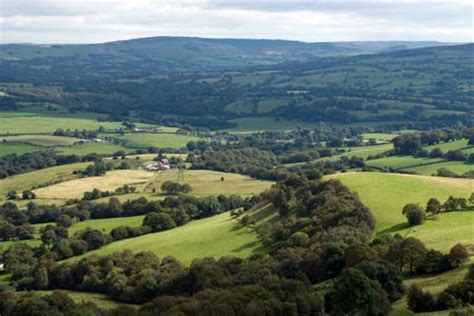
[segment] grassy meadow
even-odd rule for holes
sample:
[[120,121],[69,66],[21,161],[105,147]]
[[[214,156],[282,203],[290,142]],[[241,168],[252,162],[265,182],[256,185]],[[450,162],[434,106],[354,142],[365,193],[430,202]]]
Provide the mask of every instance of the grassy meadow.
[[259,251],[260,245],[257,238],[257,234],[250,228],[241,226],[238,221],[230,217],[229,212],[227,212],[208,218],[192,221],[183,226],[178,227],[167,231],[150,234],[138,237],[115,242],[96,250],[89,252],[82,256],[70,258],[67,261],[77,260],[84,256],[89,256],[93,254],[101,255],[105,255],[126,249],[130,249],[136,251],[150,251],[162,258],[166,256],[173,256],[182,261],[183,263],[188,264],[194,259],[210,256],[215,257],[230,255],[241,257],[247,257],[254,253]]
[[82,139],[74,137],[59,136],[49,135],[20,135],[16,136],[5,136],[0,138],[0,139],[7,142],[12,142],[25,143],[40,146],[46,147],[61,146],[65,146],[72,145],[77,142],[81,141]]
[[42,147],[33,145],[25,143],[9,142],[0,142],[0,156],[8,155],[11,154],[15,154],[19,155],[31,152],[35,152],[45,149]]
[[147,148],[151,147],[162,148],[173,148],[178,149],[186,146],[189,141],[195,141],[199,138],[192,136],[175,134],[161,133],[156,134],[152,133],[130,133],[122,136],[118,138],[124,141],[127,147],[136,148]]
[[333,175],[328,178],[338,178],[353,191],[357,192],[362,202],[369,207],[376,219],[376,233],[399,233],[403,236],[412,236],[421,239],[429,247],[444,251],[449,250],[455,243],[474,244],[472,229],[474,225],[474,212],[456,212],[439,214],[436,219],[429,219],[422,225],[409,228],[402,213],[403,206],[408,203],[420,203],[424,208],[429,198],[434,197],[443,202],[451,195],[459,197],[469,197],[474,190],[474,180],[394,174],[388,173],[358,173],[354,172]]
[[32,134],[51,133],[59,128],[80,129],[95,130],[102,126],[108,130],[113,130],[120,127],[122,123],[116,122],[100,122],[96,120],[80,118],[60,117],[54,116],[22,115],[22,113],[15,113],[16,116],[3,115],[3,113],[0,113],[0,135],[15,134]]

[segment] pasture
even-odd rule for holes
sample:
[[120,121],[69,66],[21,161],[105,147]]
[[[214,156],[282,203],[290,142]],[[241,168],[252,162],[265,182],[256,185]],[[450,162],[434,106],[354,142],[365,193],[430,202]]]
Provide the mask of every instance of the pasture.
[[89,256],[93,254],[101,255],[105,255],[126,249],[130,249],[134,251],[151,251],[161,258],[168,256],[173,256],[188,265],[194,258],[210,257],[218,257],[229,255],[240,257],[247,257],[260,250],[260,244],[257,238],[257,234],[251,228],[243,227],[234,219],[230,218],[229,211],[209,218],[192,221],[182,226],[166,231],[154,233],[134,238],[127,239],[115,242],[96,250],[89,252],[82,256],[71,258],[65,261],[77,260],[85,256]]
[[0,135],[15,134],[32,134],[51,133],[59,128],[80,129],[95,130],[102,126],[108,130],[114,130],[122,125],[118,122],[100,122],[96,120],[79,118],[60,117],[50,116],[43,116],[21,115],[21,113],[15,113],[17,116],[5,116],[0,112]]
[[310,123],[298,121],[288,120],[282,118],[268,117],[248,117],[244,118],[240,118],[231,120],[231,122],[237,123],[237,127],[224,130],[231,133],[247,133],[263,131],[285,131],[297,129],[298,127],[311,129],[318,125],[318,123]]
[[421,239],[429,247],[445,251],[457,243],[474,244],[472,229],[474,222],[474,212],[456,212],[439,214],[436,219],[429,219],[424,224],[410,228],[406,223],[406,218],[402,214],[402,207],[408,203],[419,203],[424,207],[429,199],[433,197],[443,202],[451,195],[459,197],[469,197],[474,190],[474,180],[396,174],[364,172],[343,173],[328,176],[328,178],[338,178],[353,191],[357,192],[362,202],[369,207],[376,219],[376,233],[399,233],[403,236],[412,236]]
[[[234,194],[244,196],[250,196],[261,192],[269,188],[273,183],[269,181],[257,180],[244,175],[206,170],[185,170],[183,183],[187,183],[191,185],[193,190],[190,194],[197,196],[220,195],[220,194],[229,195]],[[146,188],[146,192],[150,193],[154,188],[157,193],[161,191],[161,184],[165,181],[177,181],[177,170],[171,170],[163,172],[157,173],[149,182]],[[224,181],[220,180],[224,177]]]
[[75,143],[83,140],[79,138],[73,137],[68,137],[48,135],[20,135],[16,136],[5,136],[0,138],[8,143],[8,142],[12,142],[25,143],[40,146],[46,147],[61,146],[65,146],[72,145]]
[[14,154],[21,155],[26,153],[39,151],[43,149],[45,149],[39,146],[36,146],[24,143],[8,142],[0,142],[0,156],[8,155],[10,154]]
[[104,155],[111,155],[118,151],[122,150],[126,152],[131,152],[132,150],[123,146],[115,144],[108,142],[87,142],[87,143],[72,145],[74,146],[70,146],[55,148],[60,154],[69,155],[74,155],[72,154],[81,155],[85,155],[93,153]]
[[435,148],[440,148],[443,152],[447,152],[451,150],[465,150],[470,148],[474,148],[474,146],[470,145],[468,145],[468,140],[466,139],[462,139],[460,140],[459,140],[447,142],[437,144],[423,147],[424,149],[429,151]]
[[196,141],[200,139],[193,136],[175,134],[159,133],[156,134],[152,133],[129,133],[119,137],[117,137],[125,142],[125,146],[135,148],[147,148],[151,147],[162,148],[169,148],[178,149],[186,146],[189,141]]

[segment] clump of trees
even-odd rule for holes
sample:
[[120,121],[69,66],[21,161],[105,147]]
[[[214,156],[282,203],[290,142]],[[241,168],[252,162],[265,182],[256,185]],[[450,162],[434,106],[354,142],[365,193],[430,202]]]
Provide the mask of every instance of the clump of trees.
[[427,203],[424,210],[419,204],[409,203],[404,206],[402,210],[402,214],[406,216],[410,226],[421,225],[426,219],[426,214],[436,215],[442,212],[446,212],[466,210],[474,206],[474,193],[468,198],[457,197],[451,196],[442,204],[438,199],[434,198],[430,198]]
[[167,194],[189,193],[193,190],[192,186],[187,183],[182,184],[178,182],[168,181],[164,181],[161,186],[161,191]]
[[91,191],[88,191],[84,192],[83,196],[83,200],[85,200],[89,201],[105,197],[110,197],[108,196],[127,194],[136,192],[136,188],[132,186],[127,185],[127,184],[123,186],[118,188],[114,191],[113,192],[109,191],[100,191],[102,190],[96,188]]

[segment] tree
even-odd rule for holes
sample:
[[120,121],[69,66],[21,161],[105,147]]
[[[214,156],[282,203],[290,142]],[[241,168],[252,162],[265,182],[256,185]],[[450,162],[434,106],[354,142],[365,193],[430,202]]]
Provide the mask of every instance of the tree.
[[14,200],[18,199],[18,195],[16,191],[14,190],[12,190],[8,192],[6,196],[7,200]]
[[302,247],[306,245],[309,240],[309,235],[303,232],[296,232],[292,234],[289,239],[289,245],[293,247]]
[[439,213],[441,210],[441,204],[436,198],[432,198],[427,202],[426,211],[426,212],[434,215]]
[[351,268],[342,273],[336,280],[334,286],[334,290],[331,295],[332,315],[388,315],[391,308],[387,295],[378,282],[370,279],[358,270]]
[[416,266],[422,262],[426,253],[426,249],[423,243],[419,240],[413,237],[408,237],[408,238],[396,241],[390,245],[386,255],[386,259],[391,262],[397,265],[401,272],[404,268],[408,268],[409,272],[413,273]]
[[34,199],[36,198],[36,194],[30,190],[24,190],[22,193],[22,198],[26,200],[30,199]]
[[377,253],[370,247],[368,245],[359,243],[360,244],[354,244],[348,247],[345,252],[344,255],[345,268],[352,268],[357,264],[364,261],[374,261],[378,259]]
[[176,223],[175,222],[169,214],[163,213],[151,212],[153,213],[148,213],[145,217],[143,223],[144,226],[148,226],[154,231],[162,231],[170,229],[176,227]]
[[36,268],[34,272],[34,285],[35,289],[42,290],[43,290],[47,289],[49,285],[49,281],[48,272],[46,268],[43,264],[39,264]]
[[402,214],[406,216],[409,224],[411,226],[419,225],[423,223],[426,217],[424,212],[420,205],[418,204],[408,203],[410,204],[406,204],[403,208]]
[[469,258],[469,254],[466,248],[466,247],[459,243],[458,243],[450,249],[450,251],[448,255],[448,259],[451,264],[455,267],[458,267],[461,263],[465,262]]
[[65,214],[61,214],[63,215],[58,216],[56,220],[57,225],[67,228],[73,225],[74,222],[73,221],[71,217]]
[[423,291],[418,285],[414,284],[410,288],[408,292],[408,303],[409,309],[416,313],[423,312],[428,312],[436,310],[436,301],[431,293],[427,292],[423,292]]

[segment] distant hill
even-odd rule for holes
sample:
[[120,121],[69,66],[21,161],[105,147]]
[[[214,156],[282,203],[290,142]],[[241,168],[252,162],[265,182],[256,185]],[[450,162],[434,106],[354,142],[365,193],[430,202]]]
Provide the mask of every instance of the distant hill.
[[169,66],[199,68],[213,66],[232,66],[261,65],[292,61],[307,61],[316,57],[339,56],[350,56],[364,54],[371,54],[385,51],[417,48],[421,47],[446,45],[446,43],[428,41],[420,42],[399,41],[393,42],[333,42],[309,43],[297,41],[279,40],[237,39],[215,39],[191,37],[152,37],[146,38],[97,44],[58,45],[9,44],[0,46],[0,60],[49,60],[53,59],[60,63],[67,62],[86,64],[92,64],[106,58],[111,62],[122,64],[141,62],[152,62],[156,67],[160,64]]
[[237,118],[241,121],[247,117],[270,119],[278,117],[307,122],[334,122],[346,124],[382,124],[406,128],[443,126],[461,124],[474,125],[474,44],[435,46],[443,43],[429,42],[372,42],[308,43],[289,41],[158,37],[90,45],[1,45],[0,57],[0,109],[14,109],[27,104],[49,103],[63,106],[72,110],[83,110],[109,114],[120,119],[132,114],[149,122],[176,122],[212,128],[230,127],[228,121]]

